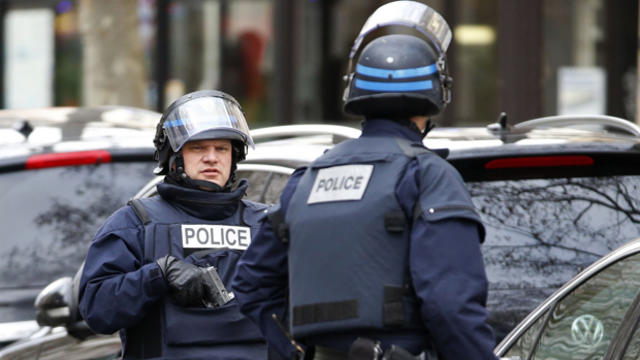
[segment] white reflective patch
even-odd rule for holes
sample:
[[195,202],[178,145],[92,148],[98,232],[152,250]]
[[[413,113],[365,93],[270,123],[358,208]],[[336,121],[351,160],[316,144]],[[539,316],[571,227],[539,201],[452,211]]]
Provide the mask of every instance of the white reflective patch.
[[353,200],[360,200],[362,197],[368,185],[369,180],[374,167],[373,165],[343,165],[319,170],[306,204],[326,202]]
[[249,227],[237,226],[215,225],[189,225],[181,224],[182,242],[183,248],[225,248],[241,250],[246,250],[251,242],[251,235]]

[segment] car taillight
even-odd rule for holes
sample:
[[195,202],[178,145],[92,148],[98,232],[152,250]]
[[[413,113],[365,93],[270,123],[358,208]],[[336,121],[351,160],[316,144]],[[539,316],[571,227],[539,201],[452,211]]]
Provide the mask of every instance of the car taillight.
[[25,163],[25,169],[38,169],[63,166],[86,165],[102,163],[106,163],[111,161],[111,154],[105,150],[95,150],[91,151],[85,151],[62,153],[43,154],[30,156]]
[[572,155],[570,156],[545,156],[523,157],[506,158],[491,160],[485,164],[485,169],[525,168],[536,167],[551,167],[574,166],[591,166],[595,163],[592,157],[580,155]]

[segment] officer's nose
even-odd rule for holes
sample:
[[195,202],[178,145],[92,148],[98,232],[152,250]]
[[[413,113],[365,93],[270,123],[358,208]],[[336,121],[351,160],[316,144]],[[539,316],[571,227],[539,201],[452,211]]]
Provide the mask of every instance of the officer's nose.
[[218,161],[217,156],[217,154],[214,147],[211,147],[207,148],[204,154],[203,161],[210,163],[214,163]]

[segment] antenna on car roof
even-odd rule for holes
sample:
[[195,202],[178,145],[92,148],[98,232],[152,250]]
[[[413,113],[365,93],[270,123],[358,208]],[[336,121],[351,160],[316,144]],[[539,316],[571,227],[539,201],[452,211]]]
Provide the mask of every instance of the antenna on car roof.
[[504,130],[508,130],[507,127],[507,116],[506,112],[501,112],[498,119],[498,124],[499,122],[500,127],[504,132]]
[[29,137],[29,135],[33,132],[34,128],[33,127],[29,122],[28,120],[21,120],[20,122],[16,123],[13,127],[15,130],[22,134],[25,138],[25,139]]
[[505,142],[505,136],[510,132],[510,128],[508,124],[508,120],[506,112],[500,112],[497,123],[494,123],[487,125],[487,130],[493,134],[500,136],[501,141]]

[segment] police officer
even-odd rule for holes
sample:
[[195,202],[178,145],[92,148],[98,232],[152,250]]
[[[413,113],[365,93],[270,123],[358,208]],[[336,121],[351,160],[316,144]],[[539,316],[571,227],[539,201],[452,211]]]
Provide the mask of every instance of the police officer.
[[441,16],[426,5],[411,1],[399,1],[383,5],[371,15],[357,39],[351,55],[356,67],[347,76],[345,111],[365,117],[360,138],[340,143],[305,168],[295,171],[282,193],[279,206],[270,211],[256,238],[240,260],[232,286],[245,314],[259,324],[268,341],[284,356],[321,359],[377,359],[403,355],[412,358],[422,353],[428,358],[451,359],[493,359],[494,335],[486,320],[487,281],[480,249],[485,231],[459,173],[442,158],[422,145],[422,140],[429,128],[427,117],[441,112],[449,100],[451,79],[447,73],[445,51],[451,38],[449,27]]
[[259,204],[242,199],[247,189],[247,182],[244,178],[233,188],[237,163],[244,159],[247,145],[254,145],[245,119],[237,101],[223,92],[204,90],[185,95],[169,106],[160,120],[154,141],[158,163],[157,174],[165,175],[164,181],[156,186],[159,196],[133,201],[114,213],[98,231],[89,249],[80,284],[80,312],[92,331],[107,334],[120,330],[124,359],[266,359],[266,345],[257,327],[240,313],[237,303],[227,288],[239,257],[249,244],[265,207]]

